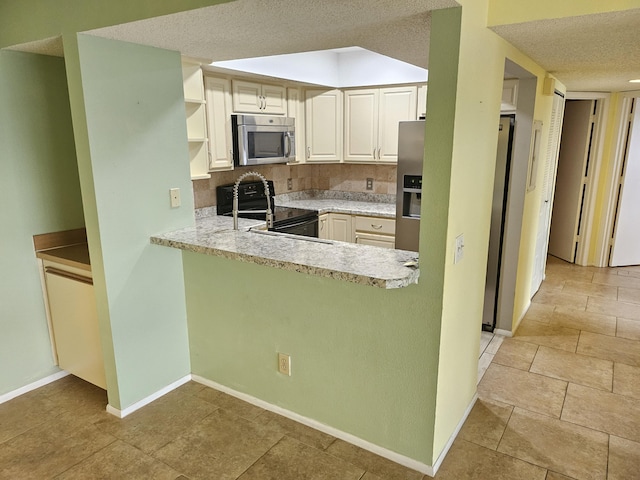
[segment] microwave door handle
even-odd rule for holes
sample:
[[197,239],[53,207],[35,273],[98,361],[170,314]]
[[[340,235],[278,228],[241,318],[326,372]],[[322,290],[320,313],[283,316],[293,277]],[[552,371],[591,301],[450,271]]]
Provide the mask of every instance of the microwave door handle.
[[285,159],[286,158],[290,157],[291,153],[291,144],[292,144],[291,140],[291,136],[289,132],[285,132],[285,138],[287,142],[287,147],[285,155]]

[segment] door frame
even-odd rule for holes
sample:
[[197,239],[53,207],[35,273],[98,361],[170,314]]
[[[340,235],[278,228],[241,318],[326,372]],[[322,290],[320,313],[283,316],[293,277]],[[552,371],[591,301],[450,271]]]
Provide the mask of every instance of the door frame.
[[[591,264],[597,266],[606,266],[601,262],[604,255],[604,262],[608,263],[608,248],[611,231],[610,225],[598,232],[594,240],[594,220],[597,209],[598,185],[603,163],[606,128],[606,123],[609,113],[611,94],[603,92],[567,92],[564,100],[596,100],[596,109],[594,123],[593,142],[591,146],[589,173],[580,222],[581,226],[580,239],[575,257],[576,264],[585,266]],[[591,263],[589,259],[592,241],[595,241],[595,258]]]
[[597,266],[604,267],[609,266],[609,256],[612,245],[617,204],[618,188],[621,170],[624,161],[628,131],[630,110],[633,98],[640,98],[640,90],[620,92],[616,106],[617,113],[614,126],[615,138],[615,144],[610,167],[607,172],[604,196],[602,203],[603,219],[603,227],[597,238]]

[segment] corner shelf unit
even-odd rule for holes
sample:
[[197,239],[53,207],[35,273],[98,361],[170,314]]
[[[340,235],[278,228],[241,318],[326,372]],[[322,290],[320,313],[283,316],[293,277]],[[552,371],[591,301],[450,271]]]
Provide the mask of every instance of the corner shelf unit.
[[183,79],[183,83],[189,152],[190,171],[192,180],[199,179],[207,179],[211,177],[209,170],[209,154],[206,119],[206,111],[205,107],[206,103],[204,95],[203,76],[199,63],[195,63],[183,61],[182,65]]

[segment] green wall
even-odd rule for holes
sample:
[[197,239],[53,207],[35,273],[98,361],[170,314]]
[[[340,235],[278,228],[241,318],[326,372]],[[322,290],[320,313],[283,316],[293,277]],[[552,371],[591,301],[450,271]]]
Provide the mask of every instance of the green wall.
[[32,235],[37,234],[84,227],[83,215],[64,63],[63,59],[15,52],[0,51],[0,190],[4,196],[0,207],[0,223],[2,230],[0,237],[0,363],[0,395],[21,387],[58,371],[53,364],[39,273],[33,246]]
[[[185,252],[183,256],[185,276],[192,369],[193,373],[308,417],[427,464],[431,462],[435,386],[437,367],[438,320],[425,315],[424,288],[416,285],[400,289],[386,290],[221,258]],[[277,371],[277,351],[292,356],[292,377],[284,376]]]
[[[188,164],[188,153],[180,55],[174,52],[85,35],[63,37],[68,72],[76,145],[96,294],[105,357],[109,403],[116,408],[123,409],[190,373],[182,261],[179,251],[151,245],[148,238],[155,233],[173,230],[193,224],[193,197]],[[170,208],[169,188],[180,187],[182,194],[182,208]]]

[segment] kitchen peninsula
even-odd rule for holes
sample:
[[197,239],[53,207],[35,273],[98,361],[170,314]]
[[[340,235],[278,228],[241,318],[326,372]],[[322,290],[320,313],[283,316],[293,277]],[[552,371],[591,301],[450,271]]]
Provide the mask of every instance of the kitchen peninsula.
[[[212,255],[325,277],[388,289],[405,287],[418,281],[420,271],[416,266],[406,266],[406,262],[416,262],[416,252],[380,248],[343,242],[322,240],[285,234],[274,234],[259,229],[265,224],[259,220],[239,219],[239,230],[233,230],[232,218],[216,215],[202,216],[198,214],[195,226],[151,237],[152,243],[203,254]],[[360,213],[389,216],[391,205],[333,199],[335,200],[288,200],[287,205],[298,205],[303,202],[307,205],[320,206],[319,213],[334,211],[353,214]]]

